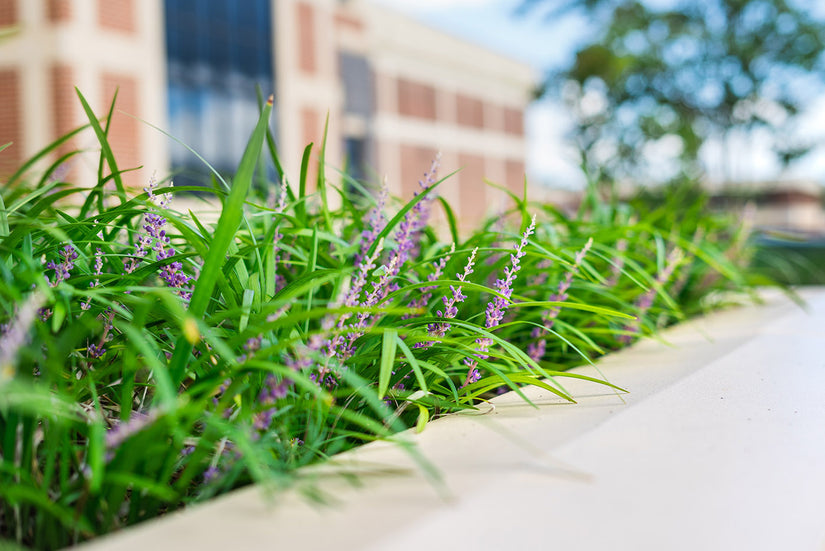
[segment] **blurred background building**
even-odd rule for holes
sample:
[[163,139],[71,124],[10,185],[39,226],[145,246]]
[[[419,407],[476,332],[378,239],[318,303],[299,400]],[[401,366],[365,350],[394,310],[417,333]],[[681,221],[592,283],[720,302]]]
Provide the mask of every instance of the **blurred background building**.
[[[75,92],[76,85],[99,115],[105,114],[117,89],[117,102],[109,137],[121,169],[144,166],[126,177],[131,185],[142,186],[152,172],[179,171],[176,183],[202,182],[207,171],[192,153],[143,121],[165,130],[208,160],[219,172],[232,173],[258,115],[256,85],[264,95],[276,94],[273,128],[289,181],[297,181],[303,149],[309,141],[319,145],[329,116],[326,155],[331,167],[347,167],[350,174],[376,182],[386,174],[392,192],[409,198],[437,152],[442,152],[442,174],[462,169],[441,191],[457,208],[462,219],[474,218],[497,207],[504,197],[483,184],[484,177],[514,190],[522,190],[525,168],[524,113],[538,80],[532,67],[431,28],[381,6],[353,0],[0,0],[0,27],[17,26],[17,32],[0,43],[0,143],[15,142],[0,155],[0,172],[6,174],[48,143],[87,121]],[[71,165],[74,179],[94,181],[98,156],[93,152]],[[94,136],[87,132],[63,147],[96,148]]]

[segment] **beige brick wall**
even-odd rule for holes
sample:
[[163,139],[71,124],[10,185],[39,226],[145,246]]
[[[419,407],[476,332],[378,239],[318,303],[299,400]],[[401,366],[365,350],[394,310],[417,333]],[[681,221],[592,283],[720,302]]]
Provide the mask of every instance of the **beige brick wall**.
[[97,21],[101,28],[121,31],[127,33],[134,33],[136,30],[135,9],[134,0],[97,0]]
[[2,69],[0,73],[0,106],[4,106],[0,110],[0,146],[14,142],[0,153],[0,179],[4,179],[12,173],[23,158],[22,151],[22,135],[20,79],[19,71],[15,69]]

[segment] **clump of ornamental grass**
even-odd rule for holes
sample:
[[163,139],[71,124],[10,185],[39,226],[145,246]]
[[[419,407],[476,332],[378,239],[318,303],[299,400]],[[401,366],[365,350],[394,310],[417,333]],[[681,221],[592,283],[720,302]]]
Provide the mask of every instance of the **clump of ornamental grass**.
[[[573,402],[558,380],[569,375],[612,387],[609,382],[566,372],[699,309],[704,297],[721,290],[746,288],[750,282],[726,253],[731,240],[723,224],[706,214],[590,201],[575,218],[511,193],[513,208],[501,217],[509,222],[493,232],[493,222],[464,237],[459,235],[451,207],[437,195],[444,182],[437,158],[421,179],[418,192],[394,210],[383,191],[375,197],[360,183],[344,177],[347,192],[327,182],[321,147],[314,198],[308,192],[309,145],[298,182],[287,181],[267,127],[272,102],[266,103],[231,183],[214,174],[215,188],[197,188],[221,203],[221,216],[214,225],[175,210],[175,196],[191,191],[164,180],[148,182],[142,194],[126,188],[106,137],[107,120],[100,122],[79,96],[102,151],[97,186],[86,190],[60,179],[75,153],[65,154],[34,179],[34,167],[55,154],[70,135],[46,147],[7,181],[0,209],[0,538],[35,548],[59,548],[148,519],[249,483],[280,486],[300,475],[299,468],[365,442],[388,438],[410,426],[422,431],[433,416],[469,408],[503,390],[535,385]],[[451,238],[440,242],[428,221],[434,208],[442,209]],[[266,172],[255,172],[263,155],[275,167],[277,181],[262,185]]]

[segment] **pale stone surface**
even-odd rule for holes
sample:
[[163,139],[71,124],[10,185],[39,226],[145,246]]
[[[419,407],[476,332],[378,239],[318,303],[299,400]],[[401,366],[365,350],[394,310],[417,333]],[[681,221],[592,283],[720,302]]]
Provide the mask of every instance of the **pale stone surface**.
[[[631,391],[627,394],[609,392],[603,387],[570,379],[559,380],[580,402],[568,405],[542,389],[525,391],[538,408],[528,406],[512,393],[497,398],[486,414],[454,416],[434,421],[423,434],[407,436],[444,477],[444,486],[432,485],[405,452],[387,443],[366,446],[337,460],[337,465],[315,470],[320,489],[333,501],[329,506],[311,505],[294,490],[268,503],[258,489],[246,489],[185,512],[92,543],[87,549],[116,550],[173,549],[225,550],[230,549],[546,549],[822,549],[825,544],[825,438],[825,289],[807,290],[808,312],[775,295],[763,306],[726,310],[663,332],[667,344],[648,340],[604,359],[598,368],[609,381]],[[335,470],[360,472],[357,481],[334,474]],[[598,376],[592,367],[577,371]]]

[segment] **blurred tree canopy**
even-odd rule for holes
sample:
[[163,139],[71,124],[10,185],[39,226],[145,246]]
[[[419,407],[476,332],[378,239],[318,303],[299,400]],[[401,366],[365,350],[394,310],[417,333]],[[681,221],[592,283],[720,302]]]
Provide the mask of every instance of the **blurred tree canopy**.
[[590,42],[579,49],[570,68],[550,76],[541,92],[558,91],[576,118],[575,135],[587,169],[609,178],[632,177],[637,180],[656,176],[656,158],[667,154],[676,159],[677,173],[669,176],[701,176],[702,170],[698,155],[703,144],[712,139],[722,148],[722,158],[730,158],[730,137],[735,133],[748,137],[761,130],[783,166],[807,152],[812,144],[802,142],[795,130],[800,112],[822,88],[825,25],[803,3],[788,0],[574,0],[523,0],[523,11],[545,10],[549,19],[578,11],[599,28]]

